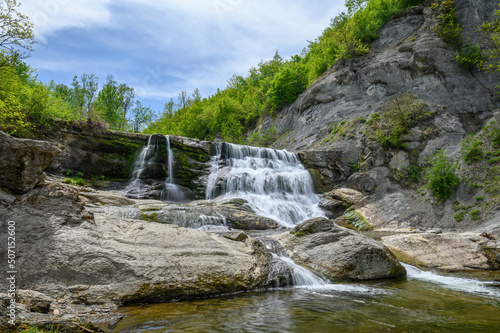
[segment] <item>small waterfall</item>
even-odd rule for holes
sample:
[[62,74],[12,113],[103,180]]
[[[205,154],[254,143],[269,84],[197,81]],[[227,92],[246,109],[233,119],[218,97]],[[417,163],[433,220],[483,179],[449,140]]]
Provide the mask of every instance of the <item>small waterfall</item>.
[[165,181],[165,187],[161,194],[161,199],[166,201],[181,202],[185,201],[185,196],[179,186],[175,184],[174,179],[174,168],[173,170],[174,162],[174,155],[171,149],[170,142],[170,138],[167,134],[166,137],[168,162],[168,175]]
[[414,279],[435,284],[444,288],[484,296],[492,296],[500,299],[500,289],[491,286],[491,282],[486,282],[478,280],[467,278],[440,275],[429,271],[424,271],[416,267],[403,263],[401,263],[407,271],[407,279]]
[[286,250],[282,247],[280,243],[273,239],[263,237],[258,239],[273,256],[274,264],[272,274],[278,287],[283,286],[288,286],[316,288],[323,288],[329,284],[325,281],[306,268],[295,263],[292,259],[288,257]]
[[144,194],[150,189],[149,185],[145,184],[141,177],[145,174],[144,173],[150,165],[152,163],[154,163],[154,159],[159,149],[159,144],[157,136],[150,136],[148,140],[147,145],[142,147],[137,158],[134,163],[131,181],[129,183],[121,192],[128,197],[134,198],[138,199],[143,198]]
[[[220,200],[232,198],[243,198],[249,201],[250,206],[260,215],[274,219],[289,228],[311,217],[323,216],[323,212],[318,208],[319,196],[315,194],[310,174],[302,165],[296,154],[281,150],[245,146],[227,143],[220,143],[218,147],[217,155],[212,159],[212,170],[207,183],[207,199],[213,199]],[[219,167],[223,160],[223,167]]]

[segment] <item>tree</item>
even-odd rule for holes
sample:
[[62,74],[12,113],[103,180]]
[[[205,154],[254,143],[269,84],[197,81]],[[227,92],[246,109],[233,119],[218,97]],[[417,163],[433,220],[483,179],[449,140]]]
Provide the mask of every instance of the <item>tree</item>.
[[83,74],[81,77],[81,81],[83,92],[84,109],[83,109],[85,117],[90,121],[98,119],[98,115],[96,111],[94,103],[95,103],[95,99],[97,95],[99,83],[98,77],[93,74]]
[[123,121],[123,114],[121,111],[121,98],[118,86],[112,75],[109,75],[106,82],[103,87],[99,92],[95,104],[96,108],[103,117],[105,121],[109,124],[111,129],[118,129],[122,127]]
[[154,111],[149,107],[143,107],[140,101],[135,101],[135,107],[131,110],[132,117],[129,121],[131,125],[134,132],[138,132],[154,120]]
[[175,104],[173,98],[169,98],[171,99],[169,101],[165,103],[162,115],[163,118],[172,118],[174,115],[175,111],[174,106],[175,108]]
[[125,130],[126,126],[127,112],[128,114],[129,110],[133,103],[133,100],[135,96],[135,92],[133,88],[128,86],[125,84],[120,84],[118,87],[118,92],[120,97],[121,111],[120,119],[122,120],[121,128],[118,129]]
[[[20,56],[19,48],[23,49],[29,52],[34,51],[32,46],[35,42],[34,38],[33,25],[29,20],[28,17],[20,13],[17,9],[20,5],[16,0],[3,0],[0,4],[0,49],[2,49],[3,58],[0,62],[0,66],[4,66],[7,62],[11,62],[9,58],[19,58]],[[6,53],[10,54],[7,57]]]

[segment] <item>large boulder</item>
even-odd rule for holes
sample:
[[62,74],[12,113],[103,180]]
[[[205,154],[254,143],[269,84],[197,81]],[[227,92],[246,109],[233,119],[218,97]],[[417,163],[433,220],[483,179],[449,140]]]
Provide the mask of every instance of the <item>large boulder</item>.
[[[0,227],[7,230],[7,221],[14,221],[16,225],[17,270],[24,273],[18,276],[20,288],[37,291],[49,297],[77,304],[122,304],[134,302],[165,301],[247,290],[265,285],[269,269],[270,256],[261,244],[248,238],[241,241],[229,239],[202,231],[175,226],[94,214],[88,211],[78,192],[65,185],[46,183],[46,186],[38,188],[23,196],[8,208],[0,207],[3,218]],[[0,237],[0,252],[6,253],[7,236],[3,233]],[[8,290],[5,279],[0,282],[0,289]]]
[[382,242],[402,261],[423,268],[431,268],[452,271],[479,269],[500,269],[500,242],[494,239],[486,233],[481,234],[465,233],[445,233],[441,234],[429,233],[421,233],[417,234],[404,234],[382,237]]
[[25,193],[31,190],[37,185],[43,182],[45,178],[44,170],[54,159],[58,154],[61,151],[48,142],[36,140],[15,138],[1,131],[0,132],[0,171],[0,187],[4,187],[13,192],[19,194]]
[[406,272],[395,257],[384,245],[377,241],[364,236],[354,231],[338,226],[332,221],[325,218],[314,218],[297,225],[293,230],[273,237],[288,251],[291,258],[298,263],[332,279],[366,280],[371,279],[388,278],[405,276]]

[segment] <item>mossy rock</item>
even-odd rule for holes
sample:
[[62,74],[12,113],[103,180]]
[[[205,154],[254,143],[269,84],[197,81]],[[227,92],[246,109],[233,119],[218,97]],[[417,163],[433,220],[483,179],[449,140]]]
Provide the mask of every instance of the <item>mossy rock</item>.
[[344,213],[344,215],[349,225],[351,225],[360,231],[369,231],[373,229],[373,226],[369,223],[367,218],[357,210],[350,209]]

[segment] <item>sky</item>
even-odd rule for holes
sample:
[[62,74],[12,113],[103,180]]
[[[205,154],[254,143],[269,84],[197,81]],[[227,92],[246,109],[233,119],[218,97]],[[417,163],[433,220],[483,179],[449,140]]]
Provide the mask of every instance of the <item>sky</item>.
[[180,91],[184,90],[191,94],[197,87],[205,98],[226,87],[227,81],[233,74],[246,76],[250,68],[273,57],[276,51],[285,58],[298,54],[328,26],[331,18],[343,10],[344,0],[204,0],[185,0],[181,1],[157,0],[24,0],[19,8],[20,12],[28,16],[33,24],[37,43],[34,51],[26,63],[37,69],[39,79],[44,82],[52,80],[69,85],[75,75],[94,74],[99,77],[101,87],[108,75],[113,75],[117,83],[125,83],[135,89],[136,97],[144,104],[160,112],[171,97],[175,99]]

